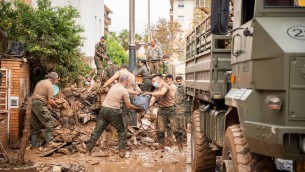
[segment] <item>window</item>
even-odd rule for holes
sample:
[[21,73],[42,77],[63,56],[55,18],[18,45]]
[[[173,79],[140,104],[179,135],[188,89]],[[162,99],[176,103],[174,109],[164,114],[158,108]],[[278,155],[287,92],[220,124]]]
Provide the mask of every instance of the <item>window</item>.
[[184,16],[178,16],[178,21],[180,24],[184,23]]
[[242,3],[242,22],[243,24],[251,20],[252,19],[254,14],[255,0],[243,0]]
[[294,8],[299,7],[305,7],[305,1],[303,0],[265,0],[265,7],[296,7]]
[[178,0],[178,8],[184,8],[184,0]]

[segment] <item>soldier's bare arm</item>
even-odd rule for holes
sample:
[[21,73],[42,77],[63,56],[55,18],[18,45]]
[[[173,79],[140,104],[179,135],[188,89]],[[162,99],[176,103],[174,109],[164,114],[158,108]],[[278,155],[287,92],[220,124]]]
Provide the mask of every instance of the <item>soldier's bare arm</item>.
[[127,90],[130,96],[131,95],[138,95],[142,93],[139,91],[135,91],[132,89],[127,89]]
[[164,87],[159,91],[156,91],[151,93],[152,96],[161,96],[165,95],[168,89]]
[[119,78],[119,75],[116,74],[112,76],[103,86],[104,87],[106,87],[112,83],[117,79]]
[[56,107],[57,109],[58,106],[54,100],[53,98],[49,97],[48,98],[48,102],[52,107]]
[[150,107],[153,106],[156,101],[156,99],[153,95],[150,101],[150,106],[149,104]]

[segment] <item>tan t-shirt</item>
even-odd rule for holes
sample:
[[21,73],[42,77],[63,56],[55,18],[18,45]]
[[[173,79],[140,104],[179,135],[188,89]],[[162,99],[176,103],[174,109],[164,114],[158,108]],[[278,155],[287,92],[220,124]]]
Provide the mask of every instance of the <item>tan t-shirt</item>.
[[175,99],[170,90],[170,86],[164,82],[163,82],[157,90],[156,88],[156,91],[160,91],[163,87],[167,88],[167,93],[166,91],[165,95],[161,96],[157,96],[156,98],[158,102],[160,107],[170,107],[175,105]]
[[135,81],[136,80],[134,75],[127,70],[120,70],[116,72],[115,75],[118,75],[120,77],[122,75],[127,75],[129,79],[129,81],[128,88],[132,88],[133,89],[138,90],[137,86],[134,84],[136,84]]
[[37,83],[34,90],[33,95],[33,99],[37,99],[42,101],[46,103],[48,102],[48,99],[49,97],[52,98],[54,97],[54,88],[52,84],[49,80],[50,79],[44,79],[46,80],[42,80]]
[[110,89],[102,105],[104,107],[106,107],[116,109],[120,109],[121,107],[121,101],[123,100],[125,102],[130,102],[129,97],[129,95],[125,87],[119,83],[118,83],[114,85],[110,88]]

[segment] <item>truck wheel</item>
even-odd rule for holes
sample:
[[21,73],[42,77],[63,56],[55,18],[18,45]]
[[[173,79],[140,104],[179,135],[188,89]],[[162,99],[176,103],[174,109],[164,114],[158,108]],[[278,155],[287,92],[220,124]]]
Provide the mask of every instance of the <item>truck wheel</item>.
[[271,172],[276,171],[276,167],[273,159],[272,158],[257,154],[253,153],[248,146],[247,142],[243,135],[242,131],[239,125],[233,125],[229,127],[228,127],[225,134],[224,145],[222,155],[222,159],[225,160],[232,160],[233,162],[233,167],[235,172],[250,172],[254,171],[267,172]]
[[197,110],[193,112],[192,120],[192,124],[191,141],[192,142],[191,147],[191,157],[192,171],[196,172],[203,171],[207,172],[211,171],[215,171],[216,163],[216,155],[209,145],[210,141],[208,137],[206,137],[206,135],[200,128],[200,114],[199,110]]

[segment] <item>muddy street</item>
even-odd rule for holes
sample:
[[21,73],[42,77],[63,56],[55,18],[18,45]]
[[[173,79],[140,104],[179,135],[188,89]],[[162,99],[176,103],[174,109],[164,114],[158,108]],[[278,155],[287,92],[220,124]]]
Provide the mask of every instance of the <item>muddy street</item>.
[[116,154],[114,150],[94,152],[91,156],[87,156],[82,153],[76,153],[72,155],[63,155],[56,153],[48,157],[41,157],[41,153],[38,149],[34,150],[29,149],[26,153],[26,159],[32,160],[37,167],[39,171],[43,172],[50,171],[55,172],[60,170],[63,171],[69,170],[70,171],[81,171],[98,172],[102,171],[121,172],[121,171],[130,172],[175,172],[181,171],[182,172],[191,172],[190,159],[190,152],[186,145],[186,146],[183,152],[179,152],[176,146],[169,147],[165,147],[164,151],[158,150],[153,150],[150,148],[146,147],[143,149],[133,150],[129,150],[124,158],[120,158],[118,154]]

